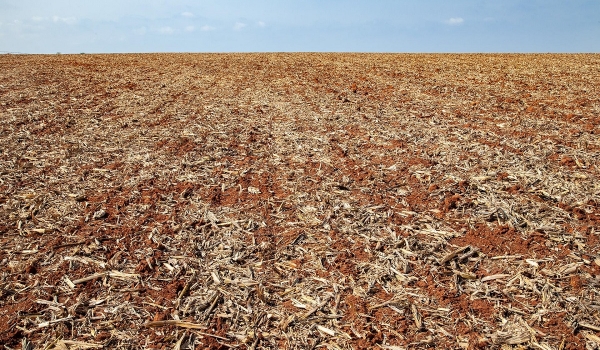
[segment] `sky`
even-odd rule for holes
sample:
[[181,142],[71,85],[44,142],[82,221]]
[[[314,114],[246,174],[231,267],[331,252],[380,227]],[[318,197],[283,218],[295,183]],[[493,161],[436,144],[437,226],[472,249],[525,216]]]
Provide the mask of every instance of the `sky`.
[[195,0],[0,0],[0,53],[58,53],[179,52],[545,52],[600,52],[600,0]]

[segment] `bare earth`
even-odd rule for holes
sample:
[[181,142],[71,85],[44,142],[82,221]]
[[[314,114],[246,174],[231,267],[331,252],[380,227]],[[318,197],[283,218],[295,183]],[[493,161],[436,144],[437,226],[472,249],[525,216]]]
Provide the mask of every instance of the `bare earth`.
[[7,349],[140,349],[478,349],[599,349],[600,341],[600,55],[207,54],[150,54],[146,55],[96,55],[0,56],[0,343]]

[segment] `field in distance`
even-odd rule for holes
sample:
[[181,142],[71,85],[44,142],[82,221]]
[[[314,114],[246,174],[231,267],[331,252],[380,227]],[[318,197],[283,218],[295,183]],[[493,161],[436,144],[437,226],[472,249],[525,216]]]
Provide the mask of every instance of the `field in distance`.
[[0,55],[0,343],[11,349],[33,348],[272,349],[480,349],[597,349],[600,345],[600,55],[531,55],[307,54],[133,54],[111,55]]

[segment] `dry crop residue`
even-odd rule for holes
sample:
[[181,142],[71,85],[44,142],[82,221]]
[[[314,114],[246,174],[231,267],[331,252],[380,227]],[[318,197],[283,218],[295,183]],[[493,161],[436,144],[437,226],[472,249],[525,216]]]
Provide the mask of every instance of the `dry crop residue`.
[[57,348],[247,349],[366,348],[399,349],[442,348],[453,349],[600,348],[600,185],[598,163],[600,156],[600,55],[218,54],[151,54],[147,55],[0,55],[0,343],[9,348]]

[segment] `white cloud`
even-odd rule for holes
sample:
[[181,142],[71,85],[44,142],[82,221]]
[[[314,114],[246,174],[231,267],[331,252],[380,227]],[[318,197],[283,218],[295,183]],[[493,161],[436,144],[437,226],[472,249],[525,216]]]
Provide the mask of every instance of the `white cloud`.
[[260,22],[257,22],[257,25],[260,27],[265,27],[266,25],[266,23],[262,21],[258,21]]
[[235,30],[240,30],[244,28],[245,26],[246,28],[246,24],[241,22],[236,22],[233,28]]
[[185,31],[189,32],[193,32],[195,30],[195,26],[191,25],[185,27]]
[[194,16],[194,14],[190,12],[185,12],[181,13],[181,16],[188,18],[193,18]]
[[205,25],[200,28],[201,31],[211,31],[216,29],[217,28],[207,25]]
[[173,28],[168,26],[164,26],[159,29],[159,32],[163,34],[172,34],[174,33],[174,29]]
[[31,18],[32,21],[39,22],[43,21],[46,18],[39,16],[35,16]]
[[59,23],[72,24],[76,23],[76,18],[74,17],[65,17],[53,16],[52,19],[54,23]]
[[449,19],[444,23],[451,25],[460,25],[464,23],[464,19],[460,17],[454,17]]

